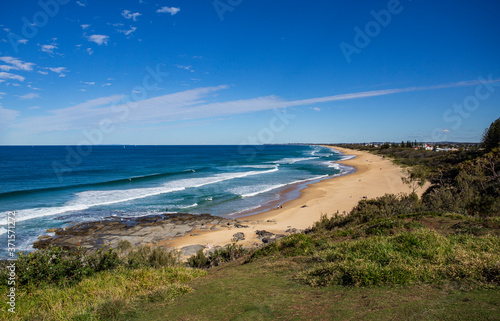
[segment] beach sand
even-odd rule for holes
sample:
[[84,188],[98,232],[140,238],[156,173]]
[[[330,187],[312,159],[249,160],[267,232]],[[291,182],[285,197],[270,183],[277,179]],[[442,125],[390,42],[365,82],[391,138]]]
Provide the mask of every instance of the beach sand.
[[[337,163],[354,167],[356,171],[350,174],[331,178],[314,183],[302,190],[299,198],[284,203],[280,209],[274,208],[259,214],[243,217],[239,219],[242,225],[248,225],[248,228],[225,228],[214,231],[198,230],[190,233],[199,235],[179,237],[172,240],[165,240],[158,244],[162,246],[177,248],[198,244],[212,247],[230,244],[235,233],[242,232],[246,239],[237,243],[250,247],[262,243],[255,233],[258,230],[265,230],[277,234],[288,234],[284,232],[289,228],[304,229],[312,226],[324,214],[330,217],[337,213],[348,213],[365,196],[369,199],[378,197],[388,193],[396,194],[402,192],[407,193],[411,192],[409,186],[402,183],[401,177],[405,174],[403,169],[395,164],[390,160],[367,152],[348,149],[338,147],[334,147],[335,150],[342,152],[346,155],[356,155],[353,159],[338,161]],[[416,193],[421,193],[428,187],[425,186]]]

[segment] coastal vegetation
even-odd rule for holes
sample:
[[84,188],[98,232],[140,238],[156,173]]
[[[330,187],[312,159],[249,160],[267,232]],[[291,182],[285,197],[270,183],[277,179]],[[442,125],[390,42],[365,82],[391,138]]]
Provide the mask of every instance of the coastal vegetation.
[[[371,319],[414,320],[428,319],[451,320],[457,319],[492,320],[498,317],[500,293],[500,144],[497,119],[485,133],[480,147],[440,153],[414,149],[405,145],[373,147],[351,145],[392,159],[407,168],[408,175],[402,180],[413,188],[410,194],[389,194],[373,199],[363,199],[346,215],[323,216],[308,230],[288,236],[257,249],[246,250],[236,243],[207,254],[201,251],[189,258],[187,264],[180,264],[177,253],[153,246],[132,247],[128,242],[121,242],[117,248],[88,253],[83,249],[72,251],[50,248],[21,255],[17,263],[17,315],[8,315],[6,302],[2,303],[2,318],[25,320],[166,320],[221,320],[244,319],[271,320],[333,319]],[[1,292],[7,292],[8,269],[2,268],[1,272]],[[432,184],[420,198],[414,191],[427,181]]]

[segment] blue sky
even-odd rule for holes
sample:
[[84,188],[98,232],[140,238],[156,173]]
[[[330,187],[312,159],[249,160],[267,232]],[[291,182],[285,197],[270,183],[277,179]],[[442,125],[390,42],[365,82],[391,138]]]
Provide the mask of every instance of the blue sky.
[[421,141],[479,141],[483,130],[500,115],[500,22],[498,15],[500,4],[496,1],[396,1],[286,1],[234,0],[197,1],[175,0],[148,1],[43,0],[39,1],[3,1],[0,13],[0,144],[229,144],[306,142],[319,143],[416,140]]

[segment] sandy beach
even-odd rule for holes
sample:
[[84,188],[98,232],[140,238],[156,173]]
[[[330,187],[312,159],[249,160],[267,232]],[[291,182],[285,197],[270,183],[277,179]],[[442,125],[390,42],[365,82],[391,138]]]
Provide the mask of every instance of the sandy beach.
[[[381,196],[387,193],[409,193],[410,189],[407,185],[403,184],[401,178],[404,174],[403,169],[394,164],[391,160],[366,152],[336,147],[334,149],[348,155],[354,155],[352,159],[339,161],[338,163],[354,167],[356,171],[350,174],[331,178],[314,183],[301,191],[299,198],[284,203],[280,209],[274,208],[262,213],[240,218],[241,224],[249,227],[239,228],[230,227],[214,231],[200,230],[191,232],[192,236],[186,236],[160,242],[159,245],[168,247],[179,248],[196,244],[213,246],[222,246],[232,243],[233,235],[239,232],[244,233],[246,239],[237,243],[246,246],[254,246],[262,243],[255,232],[259,230],[265,230],[277,234],[288,234],[284,231],[294,227],[299,230],[308,228],[324,214],[329,217],[337,213],[348,213],[363,197],[374,198]],[[416,192],[422,193],[426,187]]]

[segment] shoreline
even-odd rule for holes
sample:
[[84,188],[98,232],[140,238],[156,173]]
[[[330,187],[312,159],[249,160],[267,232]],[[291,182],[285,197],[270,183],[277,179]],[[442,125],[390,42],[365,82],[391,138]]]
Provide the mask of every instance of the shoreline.
[[[236,229],[230,227],[226,229],[213,231],[192,231],[193,236],[185,236],[159,242],[158,245],[176,249],[194,245],[205,245],[207,249],[232,243],[233,235],[239,232],[244,233],[245,239],[237,242],[245,247],[253,247],[262,245],[262,241],[255,232],[262,229],[277,235],[285,235],[290,234],[290,229],[303,230],[312,226],[324,214],[330,217],[337,213],[342,214],[348,214],[359,201],[365,197],[369,199],[379,197],[389,193],[397,194],[402,192],[409,193],[411,189],[401,181],[404,174],[402,168],[388,159],[366,152],[334,146],[321,145],[349,156],[356,156],[350,159],[334,161],[342,165],[353,167],[354,171],[346,174],[325,179],[312,183],[299,191],[299,197],[282,203],[282,209],[274,207],[260,213],[236,218],[249,227]],[[420,195],[426,187],[417,191]],[[285,189],[280,192],[284,193],[289,189]]]
[[[177,213],[168,213],[140,218],[130,221],[115,220],[84,223],[62,229],[56,229],[54,236],[43,235],[34,243],[34,247],[43,248],[52,244],[72,248],[78,244],[91,249],[96,249],[103,245],[116,247],[121,240],[128,240],[133,245],[156,245],[180,251],[182,259],[186,259],[201,249],[207,250],[233,243],[237,240],[242,247],[254,248],[293,233],[301,232],[310,227],[324,214],[330,217],[336,214],[348,214],[362,198],[375,198],[388,193],[410,193],[410,187],[402,183],[403,169],[384,157],[365,152],[334,146],[320,145],[344,156],[354,156],[333,162],[348,170],[333,176],[294,184],[277,191],[280,196],[276,201],[265,203],[249,211],[220,217],[207,214],[197,215]],[[417,191],[420,195],[426,187]]]

